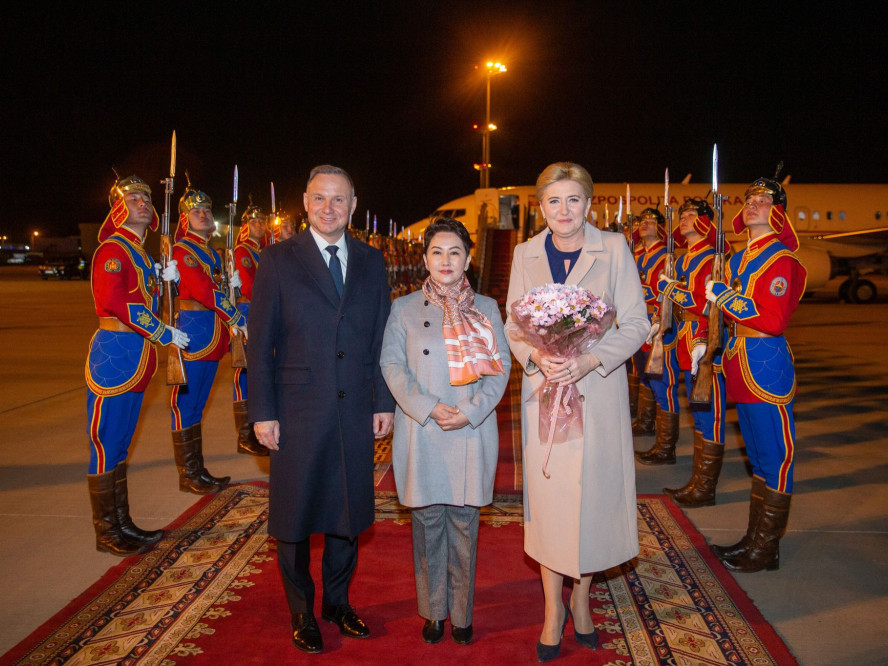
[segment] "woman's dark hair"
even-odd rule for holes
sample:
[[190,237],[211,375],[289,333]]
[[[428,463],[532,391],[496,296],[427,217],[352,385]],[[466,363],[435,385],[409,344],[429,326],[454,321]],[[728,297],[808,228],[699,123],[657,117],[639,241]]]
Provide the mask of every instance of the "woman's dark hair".
[[443,232],[450,232],[455,234],[459,237],[463,244],[468,255],[472,246],[472,244],[469,233],[462,223],[454,219],[446,217],[438,217],[433,219],[424,231],[424,253],[427,253],[431,241],[436,234]]

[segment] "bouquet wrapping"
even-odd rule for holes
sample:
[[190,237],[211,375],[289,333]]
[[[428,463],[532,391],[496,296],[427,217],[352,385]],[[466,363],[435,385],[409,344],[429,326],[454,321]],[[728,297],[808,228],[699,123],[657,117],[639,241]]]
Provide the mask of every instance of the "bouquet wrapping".
[[[530,290],[511,306],[512,319],[519,331],[519,337],[532,346],[548,354],[566,358],[572,358],[590,351],[612,325],[616,314],[613,307],[578,285],[548,284]],[[580,395],[575,383],[564,384],[547,381],[539,388],[539,440],[547,448],[543,465],[543,474],[548,478],[547,466],[553,444],[561,443],[582,436],[583,428],[582,403],[585,397]]]

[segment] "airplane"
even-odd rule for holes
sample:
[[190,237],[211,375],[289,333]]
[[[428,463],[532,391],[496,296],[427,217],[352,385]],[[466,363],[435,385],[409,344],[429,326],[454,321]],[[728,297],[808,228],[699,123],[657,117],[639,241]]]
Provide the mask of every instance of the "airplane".
[[[870,303],[877,298],[877,287],[866,275],[888,275],[888,184],[791,184],[789,175],[782,182],[788,196],[789,214],[800,240],[800,247],[796,253],[808,272],[807,292],[815,292],[837,276],[848,276],[839,288],[840,299],[854,303]],[[519,229],[519,242],[529,238],[544,227],[533,185],[481,189],[440,206],[429,216],[405,228],[405,233],[418,237],[433,217],[446,216],[462,221],[475,241],[481,213],[485,218],[485,226],[503,229]],[[663,209],[664,183],[629,183],[630,207],[626,206],[627,183],[595,183],[592,201],[591,222],[602,229],[615,220],[622,199],[624,222],[628,207],[635,216],[648,206]],[[743,204],[747,184],[720,184],[719,191],[725,197],[723,210],[726,238],[736,250],[745,244],[746,236],[732,233],[731,221]],[[688,197],[704,198],[711,192],[708,183],[693,184],[689,173],[681,183],[671,183],[669,191],[670,205],[675,211]]]

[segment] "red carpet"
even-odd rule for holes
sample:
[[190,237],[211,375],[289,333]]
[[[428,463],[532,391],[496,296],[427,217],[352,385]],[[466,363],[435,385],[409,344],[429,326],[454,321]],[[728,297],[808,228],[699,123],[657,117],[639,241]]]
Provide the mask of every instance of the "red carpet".
[[[154,551],[114,566],[102,579],[2,658],[0,664],[158,664],[163,665],[316,663],[357,664],[452,664],[467,663],[502,664],[533,663],[542,620],[542,600],[537,566],[523,554],[519,502],[503,503],[486,510],[480,532],[475,605],[475,639],[470,646],[459,646],[448,640],[432,647],[419,638],[422,621],[416,614],[409,525],[389,494],[377,499],[379,521],[362,536],[359,562],[350,597],[374,634],[368,641],[342,639],[333,625],[321,621],[326,653],[303,656],[290,643],[288,613],[277,567],[273,541],[265,535],[267,506],[265,484],[236,485],[201,501],[178,521]],[[608,664],[793,664],[792,655],[729,575],[710,554],[702,538],[678,509],[663,497],[639,497],[639,522],[642,550],[634,565],[612,570],[593,584],[590,601],[602,645],[595,652],[576,644],[571,624],[567,627],[559,663]],[[320,581],[320,542],[314,544],[313,574]]]

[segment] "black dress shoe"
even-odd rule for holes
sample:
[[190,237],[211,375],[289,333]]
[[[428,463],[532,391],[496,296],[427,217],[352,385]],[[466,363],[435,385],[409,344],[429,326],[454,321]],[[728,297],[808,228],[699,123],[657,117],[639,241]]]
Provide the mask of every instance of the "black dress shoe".
[[342,635],[347,637],[363,639],[370,637],[370,632],[364,621],[357,615],[352,607],[348,604],[336,605],[332,605],[322,604],[322,619],[329,622],[335,623],[339,628]]
[[425,643],[431,644],[435,644],[441,641],[444,635],[444,621],[440,620],[434,621],[430,620],[426,620],[422,630],[422,638]]
[[452,626],[452,638],[455,643],[462,645],[467,645],[471,642],[473,635],[473,629],[472,624],[464,628]]
[[312,613],[297,613],[293,618],[291,625],[293,632],[293,644],[300,650],[306,653],[318,653],[322,652],[323,648],[322,636],[315,618]]

